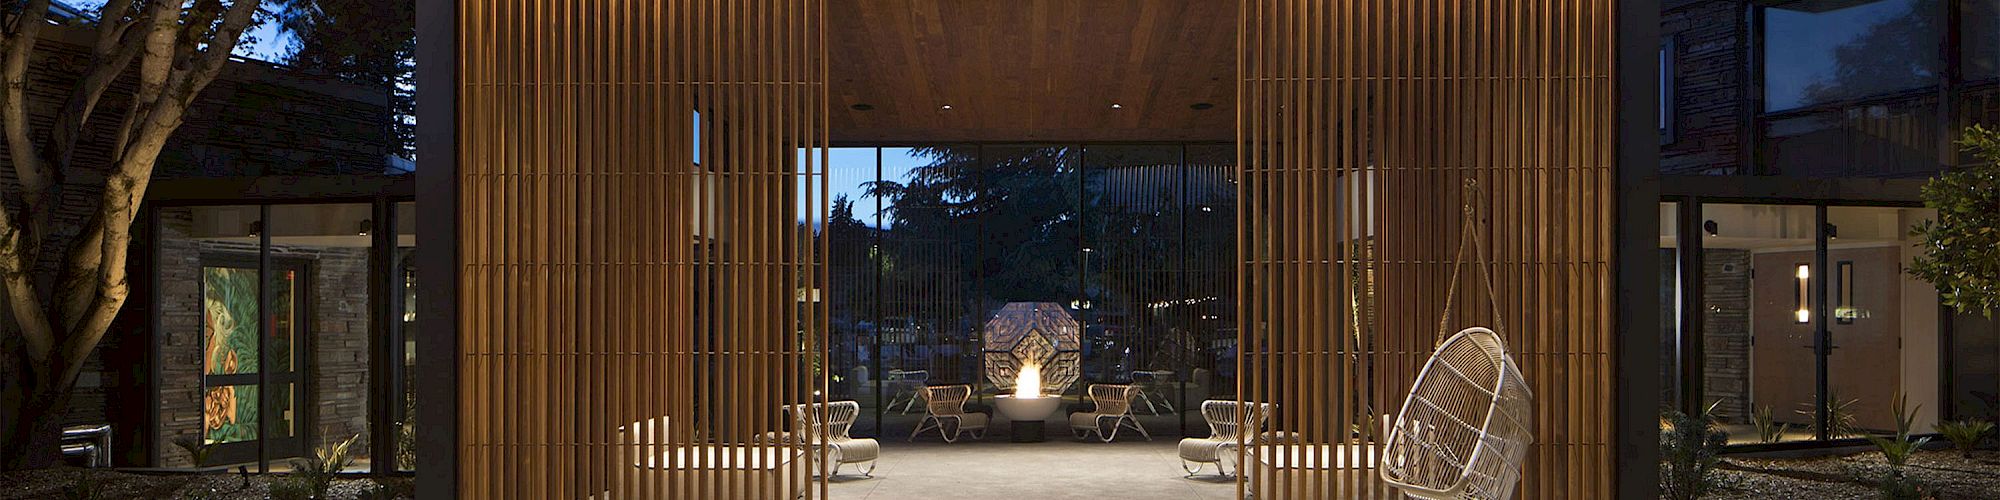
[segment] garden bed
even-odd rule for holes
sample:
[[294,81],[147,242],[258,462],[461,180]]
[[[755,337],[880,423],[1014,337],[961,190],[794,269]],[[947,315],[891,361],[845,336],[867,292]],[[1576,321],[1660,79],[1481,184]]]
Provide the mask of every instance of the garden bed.
[[[131,498],[261,500],[266,498],[271,484],[286,477],[280,474],[216,474],[136,473],[97,469],[57,468],[51,469],[0,473],[0,499],[53,499],[72,498],[71,492],[85,486],[93,488],[96,498]],[[329,499],[411,498],[412,484],[409,479],[393,479],[379,485],[373,478],[336,479],[329,491]],[[380,492],[370,497],[370,491]]]
[[[1877,487],[1890,468],[1880,453],[1871,451],[1845,455],[1807,458],[1755,458],[1725,457],[1718,473],[1718,486],[1712,497],[1726,499],[1757,499],[1776,498],[1809,499],[1880,499]],[[1966,499],[1989,499],[2000,497],[2000,451],[1975,451],[1968,458],[1955,451],[1935,450],[1916,453],[1905,468],[1905,473],[1938,493],[1938,497],[1945,500]]]

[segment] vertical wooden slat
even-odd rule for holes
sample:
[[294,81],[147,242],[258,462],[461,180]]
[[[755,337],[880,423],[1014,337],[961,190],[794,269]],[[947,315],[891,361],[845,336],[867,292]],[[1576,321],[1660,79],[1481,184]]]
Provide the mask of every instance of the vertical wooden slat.
[[[1239,400],[1278,404],[1271,431],[1293,433],[1299,444],[1282,442],[1245,452],[1238,495],[1271,498],[1377,497],[1390,495],[1365,467],[1312,475],[1279,469],[1249,453],[1290,454],[1323,449],[1355,460],[1380,436],[1379,427],[1361,432],[1355,426],[1395,411],[1436,342],[1465,325],[1505,326],[1503,333],[1536,394],[1536,438],[1519,496],[1525,498],[1603,498],[1611,495],[1610,246],[1613,5],[1603,0],[1498,0],[1483,2],[1380,0],[1332,4],[1299,0],[1243,0],[1239,15],[1238,51],[1239,257]],[[1461,224],[1476,223],[1499,297],[1491,297],[1470,266],[1455,289],[1450,284]],[[1445,333],[1436,324],[1448,301],[1454,306]],[[1480,222],[1461,216],[1460,204],[1475,204]]]
[[[825,215],[823,159],[803,161],[799,151],[826,145],[822,0],[462,0],[458,9],[460,213],[461,339],[459,491],[466,498],[774,498],[810,494],[794,482],[808,479],[806,447],[762,438],[764,432],[791,430],[780,406],[808,402],[827,382],[810,364],[823,355],[826,314],[818,301],[799,301],[825,286],[822,239],[812,230]],[[729,475],[715,469],[783,465],[775,474]],[[710,469],[635,467],[641,456]],[[736,451],[714,460],[693,460],[712,451]],[[749,453],[776,446],[777,454]],[[663,416],[666,427],[645,423]]]

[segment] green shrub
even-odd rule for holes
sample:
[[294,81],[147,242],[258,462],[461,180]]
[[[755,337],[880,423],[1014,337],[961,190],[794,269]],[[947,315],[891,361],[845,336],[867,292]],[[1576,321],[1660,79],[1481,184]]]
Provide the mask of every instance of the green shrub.
[[364,489],[359,497],[363,500],[390,500],[411,499],[415,498],[415,486],[413,481],[407,478],[385,478],[376,480],[377,484]]
[[172,443],[188,454],[195,467],[201,467],[207,465],[213,448],[211,444],[206,443],[202,436],[193,434],[184,434],[175,438]]
[[[330,444],[321,443],[310,456],[291,461],[295,472],[285,480],[273,483],[273,498],[324,498],[338,474],[354,462],[348,451],[361,435],[356,434],[338,443]],[[282,484],[286,490],[285,494],[290,495],[305,493],[306,497],[279,497],[278,491]]]
[[274,500],[310,500],[318,498],[324,494],[324,490],[316,490],[309,479],[298,476],[289,476],[274,481],[270,484],[269,499]]
[[1932,438],[1928,437],[1910,439],[1910,432],[1915,416],[1910,414],[1921,407],[1921,403],[1914,408],[1907,407],[1907,395],[1898,395],[1892,409],[1896,422],[1897,428],[1894,435],[1887,437],[1870,435],[1866,438],[1878,447],[1887,462],[1897,468],[1904,466],[1912,455]]
[[1923,251],[1912,260],[1908,273],[1936,286],[1941,302],[1962,313],[1990,315],[2000,308],[2000,209],[2000,190],[1993,187],[2000,184],[2000,131],[1975,125],[1964,130],[1959,144],[1978,160],[1948,170],[1927,182],[1920,192],[1926,206],[1937,210],[1932,220],[1920,222],[1912,227],[1910,234],[1921,241],[1916,247]]
[[[1826,409],[1828,428],[1825,433],[1831,438],[1837,439],[1857,434],[1854,427],[1855,417],[1853,408],[1859,403],[1859,399],[1840,399],[1838,392],[1828,391],[1826,399]],[[1811,422],[1817,422],[1817,413],[1812,402],[1800,403],[1801,408],[1794,411]],[[1816,423],[1808,427],[1815,431],[1819,431]]]
[[1878,492],[1883,500],[1927,500],[1937,498],[1937,492],[1918,479],[1908,475],[1900,468],[1890,468],[1878,485]]
[[1717,428],[1714,412],[1719,402],[1706,407],[1700,415],[1689,415],[1670,409],[1662,412],[1660,437],[1661,459],[1660,483],[1661,498],[1669,500],[1693,500],[1703,496],[1714,487],[1714,470],[1719,461],[1719,452],[1727,441],[1727,434]]
[[1975,420],[1943,421],[1933,425],[1933,428],[1951,442],[1961,455],[1969,457],[1971,452],[1995,427],[1992,422]]
[[71,483],[65,487],[62,493],[62,498],[66,500],[98,500],[108,497],[104,491],[102,482],[92,474],[88,472],[80,472],[73,478]]
[[1774,421],[1771,407],[1767,405],[1754,412],[1753,420],[1761,443],[1774,443],[1780,440],[1790,429],[1791,425],[1787,423],[1778,423]]

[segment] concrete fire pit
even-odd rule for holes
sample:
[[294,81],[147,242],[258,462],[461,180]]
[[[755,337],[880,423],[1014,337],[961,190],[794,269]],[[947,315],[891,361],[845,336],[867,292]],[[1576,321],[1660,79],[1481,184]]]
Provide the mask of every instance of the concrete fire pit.
[[1012,438],[1013,442],[1040,442],[1044,440],[1044,420],[1055,412],[1061,402],[1059,397],[1046,396],[1023,398],[1012,395],[996,395],[994,404],[997,411],[1011,420]]

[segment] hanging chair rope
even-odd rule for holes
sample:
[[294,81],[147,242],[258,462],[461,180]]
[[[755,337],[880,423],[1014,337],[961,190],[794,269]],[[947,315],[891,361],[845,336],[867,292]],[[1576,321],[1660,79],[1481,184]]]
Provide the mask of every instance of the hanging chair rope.
[[1461,240],[1454,259],[1453,271],[1448,285],[1446,301],[1438,326],[1437,343],[1441,344],[1450,336],[1449,322],[1453,314],[1456,289],[1466,261],[1466,256],[1469,246],[1480,272],[1493,313],[1494,333],[1504,341],[1507,332],[1495,285],[1486,260],[1479,229],[1484,227],[1484,221],[1479,216],[1478,203],[1481,192],[1476,179],[1466,179],[1464,194],[1465,200],[1462,206],[1462,214],[1467,220],[1461,223]]

